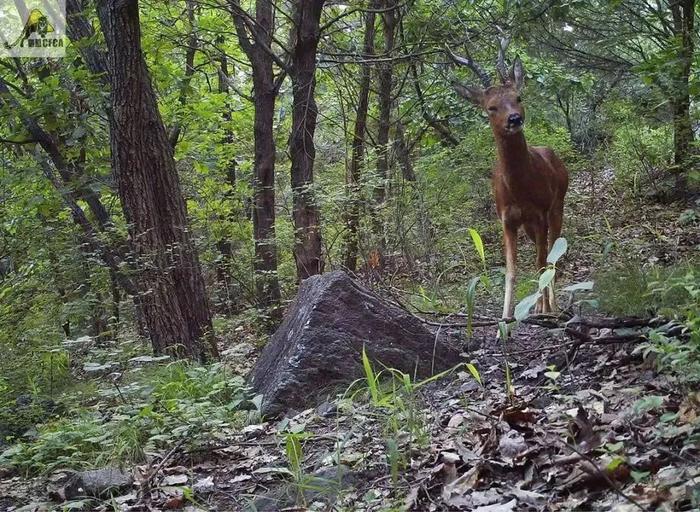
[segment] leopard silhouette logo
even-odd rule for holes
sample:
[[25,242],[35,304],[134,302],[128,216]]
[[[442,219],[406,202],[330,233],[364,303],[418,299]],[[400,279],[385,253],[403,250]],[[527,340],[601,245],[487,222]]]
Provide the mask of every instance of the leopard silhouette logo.
[[29,14],[22,33],[16,42],[11,47],[20,46],[22,49],[27,42],[29,46],[33,46],[30,36],[36,35],[41,39],[46,38],[46,35],[54,31],[54,27],[49,22],[47,17],[38,9],[32,9]]

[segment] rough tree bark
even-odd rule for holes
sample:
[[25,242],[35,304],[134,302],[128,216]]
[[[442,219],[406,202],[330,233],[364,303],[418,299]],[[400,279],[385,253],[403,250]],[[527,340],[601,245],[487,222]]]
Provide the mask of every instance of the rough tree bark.
[[234,0],[231,5],[239,43],[251,62],[253,78],[254,128],[254,172],[253,187],[254,191],[253,222],[255,249],[254,269],[257,299],[262,307],[271,308],[273,316],[277,316],[280,299],[280,291],[278,278],[275,224],[275,172],[276,150],[274,136],[274,123],[275,105],[280,83],[275,80],[271,46],[274,28],[273,4],[272,0],[256,0],[255,25],[247,24],[238,1]]
[[[362,169],[365,153],[365,141],[371,79],[371,65],[367,62],[363,62],[361,70],[356,116],[354,126],[352,145],[352,152],[346,179],[347,183],[347,190],[350,200],[348,211],[346,217],[347,234],[345,243],[344,264],[347,269],[352,272],[356,272],[359,244],[358,234],[361,206],[361,181]],[[365,31],[363,45],[363,60],[370,60],[374,53],[375,23],[376,13],[371,10],[365,14]],[[370,4],[370,9],[376,9],[379,1],[375,0]]]
[[673,78],[671,104],[673,117],[674,135],[674,163],[676,167],[676,192],[685,193],[687,188],[687,175],[693,139],[693,135],[690,112],[690,95],[689,84],[691,73],[695,43],[694,39],[695,35],[694,30],[695,6],[696,0],[672,0],[669,4],[672,16],[672,30],[678,46],[678,55],[677,66]]
[[108,65],[110,70],[112,118],[110,124],[110,139],[113,171],[117,182],[120,199],[128,225],[134,254],[139,258],[140,279],[144,292],[140,299],[154,352],[201,359],[215,352],[210,312],[199,260],[187,229],[186,206],[181,191],[173,154],[160,113],[141,48],[138,0],[111,0],[98,3],[98,14],[108,49]]
[[314,134],[317,122],[318,111],[314,96],[317,47],[320,39],[320,17],[325,0],[297,0],[294,7],[294,25],[291,36],[291,66],[290,73],[293,85],[293,98],[292,129],[289,146],[291,161],[291,181],[293,193],[293,218],[295,230],[295,240],[294,253],[297,271],[297,278],[300,282],[312,275],[323,273],[324,264],[323,260],[319,209],[314,200],[313,185],[313,169],[315,157]]

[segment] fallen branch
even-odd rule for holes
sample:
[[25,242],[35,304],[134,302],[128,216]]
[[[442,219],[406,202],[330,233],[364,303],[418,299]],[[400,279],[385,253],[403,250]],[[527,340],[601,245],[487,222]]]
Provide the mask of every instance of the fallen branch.
[[579,457],[588,463],[588,468],[584,465],[580,466],[582,470],[589,474],[601,477],[608,485],[610,489],[633,505],[644,511],[649,510],[643,506],[629,495],[625,494],[617,484],[613,480],[606,470],[600,468],[596,462],[593,459],[570,444],[558,441],[564,446],[573,452]]
[[621,335],[614,335],[593,337],[583,331],[570,327],[566,327],[563,331],[580,342],[579,344],[585,343],[596,344],[609,344],[637,342],[645,341],[647,339],[644,333],[636,333]]
[[576,316],[567,322],[567,324],[583,325],[592,328],[606,328],[610,329],[638,327],[656,327],[668,323],[668,320],[661,317],[649,318],[626,317],[624,318],[585,318]]

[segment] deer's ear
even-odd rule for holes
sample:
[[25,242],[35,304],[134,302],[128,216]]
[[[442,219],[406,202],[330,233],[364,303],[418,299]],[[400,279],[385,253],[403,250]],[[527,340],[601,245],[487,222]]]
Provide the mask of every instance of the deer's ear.
[[515,86],[519,90],[523,89],[524,83],[524,71],[522,62],[519,56],[515,60],[512,67],[510,75],[510,80]]
[[476,105],[481,105],[483,97],[483,91],[479,88],[467,86],[461,84],[457,82],[453,82],[453,85],[457,93],[462,97],[470,101]]

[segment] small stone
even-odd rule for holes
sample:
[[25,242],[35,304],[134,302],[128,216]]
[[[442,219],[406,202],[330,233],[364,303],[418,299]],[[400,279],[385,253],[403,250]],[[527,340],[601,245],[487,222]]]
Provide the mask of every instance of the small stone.
[[67,500],[76,498],[89,496],[94,497],[108,497],[111,495],[119,495],[131,487],[133,483],[133,477],[129,474],[117,468],[105,468],[101,469],[79,472],[75,473],[64,489],[64,495]]
[[210,476],[199,480],[195,482],[193,486],[193,490],[196,495],[204,495],[212,493],[215,489],[215,485],[212,476]]

